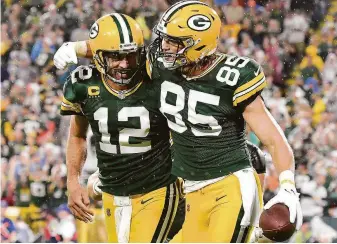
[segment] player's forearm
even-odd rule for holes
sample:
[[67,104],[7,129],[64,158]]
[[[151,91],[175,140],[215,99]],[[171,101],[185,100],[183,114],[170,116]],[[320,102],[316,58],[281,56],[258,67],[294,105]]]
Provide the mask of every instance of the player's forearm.
[[263,100],[258,96],[252,103],[247,106],[243,114],[245,120],[257,136],[261,141],[267,148],[272,157],[272,160],[278,173],[288,170],[294,171],[294,160],[293,153],[286,139],[282,130],[265,106]]
[[71,118],[69,135],[67,145],[66,156],[66,160],[68,172],[68,183],[73,182],[78,182],[79,177],[86,158],[86,154],[87,150],[86,147],[87,146],[86,141],[86,135],[88,128],[88,121],[84,116],[74,115]]
[[78,182],[81,172],[83,166],[86,158],[86,151],[87,153],[86,144],[86,139],[81,137],[69,136],[66,154],[67,174],[67,178],[68,182]]
[[77,41],[79,42],[74,42],[75,51],[78,57],[93,58],[90,46],[88,42],[89,41]]
[[294,158],[292,150],[286,140],[286,139],[279,135],[279,136],[273,139],[272,138],[272,143],[266,145],[271,156],[275,167],[278,173],[279,174],[285,170],[289,170],[294,171]]
[[278,174],[281,174],[281,172],[288,170],[294,171],[294,158],[292,150],[283,132],[280,127],[274,119],[269,112],[266,112],[267,118],[266,116],[265,123],[265,130],[259,131],[258,137],[267,148],[272,158],[272,161],[275,167]]

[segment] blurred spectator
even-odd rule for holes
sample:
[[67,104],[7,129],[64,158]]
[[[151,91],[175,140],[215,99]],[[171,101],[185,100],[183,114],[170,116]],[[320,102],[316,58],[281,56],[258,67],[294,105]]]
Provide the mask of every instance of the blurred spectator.
[[242,43],[243,37],[245,34],[251,36],[252,36],[253,31],[252,33],[252,31],[251,20],[247,18],[243,19],[243,22],[241,26],[241,30],[239,32],[237,38],[237,42],[239,46]]
[[44,240],[49,243],[56,243],[61,241],[61,239],[58,234],[58,227],[59,223],[58,218],[54,210],[50,210],[49,209],[45,210],[43,214],[44,214],[46,220],[46,224],[43,231]]
[[230,24],[234,24],[238,23],[243,19],[244,15],[244,11],[243,7],[239,5],[238,0],[231,0],[231,4],[227,6],[225,5],[223,6],[223,10],[226,20],[227,23]]
[[57,215],[59,219],[58,232],[59,236],[61,237],[63,242],[68,243],[74,241],[76,241],[76,231],[75,220],[69,209],[65,204],[58,206],[57,213]]
[[322,74],[322,76],[323,82],[327,82],[336,83],[337,79],[337,55],[334,53],[329,53],[327,57],[325,62],[324,67]]
[[35,235],[34,234],[28,225],[20,218],[16,221],[17,240],[16,242],[21,243],[33,243],[35,239]]
[[316,216],[311,220],[310,225],[311,223],[312,233],[314,238],[316,242],[321,243],[330,243],[337,238],[337,233],[336,229],[334,229],[326,223],[324,221],[321,217]]
[[284,30],[281,37],[283,40],[287,40],[290,44],[301,44],[304,42],[306,34],[309,28],[308,20],[304,14],[300,12],[296,12],[292,13],[289,13],[286,17],[284,21]]
[[319,56],[318,55],[318,48],[312,45],[310,46],[308,46],[305,51],[306,52],[306,56],[303,59],[300,65],[301,70],[302,69],[306,68],[309,64],[314,66],[320,71],[322,71],[324,66],[324,63],[321,57]]
[[317,67],[313,65],[313,61],[311,56],[308,56],[307,63],[306,67],[301,70],[302,76],[304,81],[305,81],[309,78],[316,78],[317,80],[321,80],[321,76],[319,71]]
[[308,168],[306,163],[301,163],[303,164],[299,164],[297,168],[297,173],[295,177],[296,186],[300,193],[302,192],[302,187],[312,180],[312,176],[311,176]]
[[71,36],[70,40],[74,42],[75,41],[83,41],[88,39],[89,31],[87,24],[83,21],[81,21],[80,27],[75,29],[71,34]]
[[61,14],[57,13],[57,8],[55,4],[50,4],[48,8],[48,12],[47,12],[41,16],[40,21],[41,21],[40,24],[42,26],[46,29],[47,25],[50,28],[55,25],[59,25],[63,26],[65,24],[65,20],[63,16]]
[[323,215],[323,208],[326,203],[323,199],[327,197],[327,191],[325,187],[324,186],[326,179],[325,175],[317,175],[314,180],[311,181],[307,183],[302,186],[301,191],[302,196],[301,201],[303,215],[304,217],[321,216]]
[[27,207],[30,205],[31,197],[30,189],[28,172],[20,175],[18,180],[16,182],[16,195],[15,202],[16,200],[16,205],[20,207]]
[[274,118],[278,121],[285,119],[285,120],[287,124],[286,126],[289,127],[291,122],[290,120],[290,116],[289,116],[287,107],[286,106],[286,99],[283,97],[282,96],[280,88],[274,87],[272,95],[267,101],[266,99],[266,104]]
[[7,204],[5,201],[1,201],[1,242],[4,243],[8,242],[11,243],[15,242],[17,237],[16,234],[17,234],[16,229],[14,225],[13,221],[6,217]]
[[239,48],[241,56],[251,56],[253,53],[255,47],[254,43],[251,39],[251,37],[247,34],[243,34],[242,37],[243,37],[242,42],[239,46]]
[[266,35],[266,31],[264,26],[263,23],[262,23],[258,22],[260,23],[255,23],[252,36],[252,39],[257,46],[262,47],[264,38]]
[[52,209],[56,208],[61,205],[67,203],[67,199],[66,190],[67,192],[66,183],[66,178],[65,176],[61,177],[62,176],[55,175],[52,179],[52,180],[48,187],[49,205],[50,208]]

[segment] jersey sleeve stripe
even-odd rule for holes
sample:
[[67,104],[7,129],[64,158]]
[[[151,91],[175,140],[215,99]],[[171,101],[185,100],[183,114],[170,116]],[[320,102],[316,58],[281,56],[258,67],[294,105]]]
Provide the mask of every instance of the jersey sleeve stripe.
[[264,77],[264,73],[262,71],[260,74],[248,82],[242,85],[235,90],[234,95],[236,95],[236,94],[241,92],[252,86],[258,82]]
[[63,96],[62,103],[72,106],[75,105],[73,103],[69,101],[64,97]]
[[233,105],[236,106],[237,106],[237,104],[247,99],[261,90],[266,86],[265,78],[264,76],[262,80],[261,80],[253,86],[242,92],[237,94],[233,97]]
[[74,104],[70,102],[63,97],[63,99],[61,105],[61,111],[72,111],[76,113],[77,114],[82,114],[80,106],[78,104]]
[[81,111],[77,109],[76,109],[73,107],[68,106],[64,106],[64,104],[61,105],[61,110],[64,111],[72,111],[76,113],[81,113]]
[[263,78],[259,80],[259,81],[255,83],[251,86],[250,86],[246,89],[242,91],[237,93],[238,92],[234,92],[233,101],[237,98],[242,96],[250,92],[251,91],[252,91],[263,83],[265,82],[265,77],[263,77]]
[[152,78],[152,69],[151,62],[148,60],[146,60],[146,70],[149,77]]

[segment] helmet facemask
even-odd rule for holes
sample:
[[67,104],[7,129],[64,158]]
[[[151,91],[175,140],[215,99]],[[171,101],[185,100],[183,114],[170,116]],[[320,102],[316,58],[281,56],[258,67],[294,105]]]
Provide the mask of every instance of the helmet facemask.
[[[173,37],[164,33],[160,31],[155,27],[154,31],[158,36],[158,37],[155,41],[156,45],[158,46],[158,50],[156,53],[156,59],[161,62],[162,62],[165,68],[170,70],[174,70],[180,67],[187,65],[189,62],[186,56],[186,51],[190,48],[195,45],[193,38],[189,37]],[[162,47],[162,42],[164,38],[167,43],[174,44],[178,51],[175,53],[169,53],[164,51]]]
[[[128,85],[134,83],[134,81],[138,82],[142,73],[146,60],[145,48],[142,45],[142,47],[121,51],[122,50],[113,51],[97,50],[94,58],[97,62],[97,63],[104,71],[105,76],[116,84],[122,86]],[[116,61],[122,61],[123,59],[127,60],[129,64],[129,68],[112,67],[110,66],[111,62]]]

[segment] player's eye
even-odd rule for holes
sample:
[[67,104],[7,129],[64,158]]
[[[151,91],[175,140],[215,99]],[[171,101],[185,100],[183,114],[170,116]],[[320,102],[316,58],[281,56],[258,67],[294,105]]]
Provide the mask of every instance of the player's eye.
[[182,46],[183,45],[182,41],[176,38],[173,38],[169,36],[163,36],[164,41],[168,44],[176,47],[178,46]]
[[135,59],[135,58],[137,55],[137,53],[136,52],[126,53],[119,53],[115,52],[117,53],[109,53],[105,55],[105,57],[114,61],[120,61],[126,59],[128,61]]
[[106,58],[111,60],[116,61],[120,60],[120,56],[119,53],[108,53],[104,55]]

